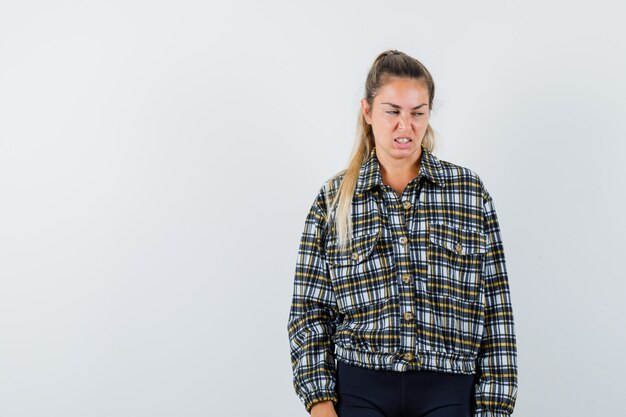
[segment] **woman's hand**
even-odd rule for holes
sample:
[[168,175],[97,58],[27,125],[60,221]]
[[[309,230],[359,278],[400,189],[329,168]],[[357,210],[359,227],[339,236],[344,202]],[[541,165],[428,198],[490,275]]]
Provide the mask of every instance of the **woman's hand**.
[[330,400],[325,400],[327,401],[322,401],[317,403],[312,406],[310,416],[313,417],[338,417],[334,407],[334,403]]

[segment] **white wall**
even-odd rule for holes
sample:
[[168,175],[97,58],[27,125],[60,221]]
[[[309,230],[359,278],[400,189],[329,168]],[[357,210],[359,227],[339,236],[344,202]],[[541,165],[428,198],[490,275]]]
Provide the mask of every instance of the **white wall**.
[[619,2],[546,1],[404,2],[258,2],[148,1],[54,2],[2,1],[0,11],[0,415],[9,417],[162,416],[306,416],[293,390],[286,327],[298,242],[308,208],[323,181],[343,167],[353,142],[357,111],[367,70],[378,52],[394,47],[420,59],[432,71],[437,87],[433,125],[440,135],[438,157],[472,168],[482,177],[497,206],[506,251],[518,341],[520,379],[516,416],[609,416],[623,413],[618,401],[624,390],[624,277],[625,185],[626,36]]

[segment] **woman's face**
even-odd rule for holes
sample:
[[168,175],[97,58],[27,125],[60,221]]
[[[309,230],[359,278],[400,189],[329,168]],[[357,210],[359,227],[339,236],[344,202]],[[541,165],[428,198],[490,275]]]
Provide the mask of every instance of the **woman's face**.
[[[427,128],[430,116],[429,103],[429,96],[427,88],[423,81],[407,78],[394,78],[389,79],[379,90],[373,101],[371,108],[365,99],[360,100],[365,119],[372,127],[378,155],[382,152],[393,158],[402,159],[413,157],[417,159],[421,151],[420,147]],[[409,138],[408,143],[399,142],[399,138]]]

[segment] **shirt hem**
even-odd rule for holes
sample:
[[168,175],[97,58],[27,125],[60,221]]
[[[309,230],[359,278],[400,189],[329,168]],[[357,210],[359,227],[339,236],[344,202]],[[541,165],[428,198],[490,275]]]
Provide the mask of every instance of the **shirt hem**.
[[345,363],[370,369],[404,371],[417,370],[427,370],[452,373],[465,374],[476,374],[476,358],[456,353],[435,351],[419,351],[413,354],[413,358],[407,359],[404,353],[397,353],[364,351],[339,345],[336,345],[335,353],[337,360]]

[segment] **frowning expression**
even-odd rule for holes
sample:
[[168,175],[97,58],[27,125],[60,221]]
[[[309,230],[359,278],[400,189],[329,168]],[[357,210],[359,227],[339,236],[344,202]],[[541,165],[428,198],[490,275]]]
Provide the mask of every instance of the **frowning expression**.
[[410,158],[420,153],[420,146],[428,125],[430,114],[428,89],[423,81],[410,78],[399,78],[390,78],[378,91],[371,107],[366,99],[361,100],[361,104],[366,121],[371,125],[375,139],[375,144],[378,153],[383,152],[394,158]]

